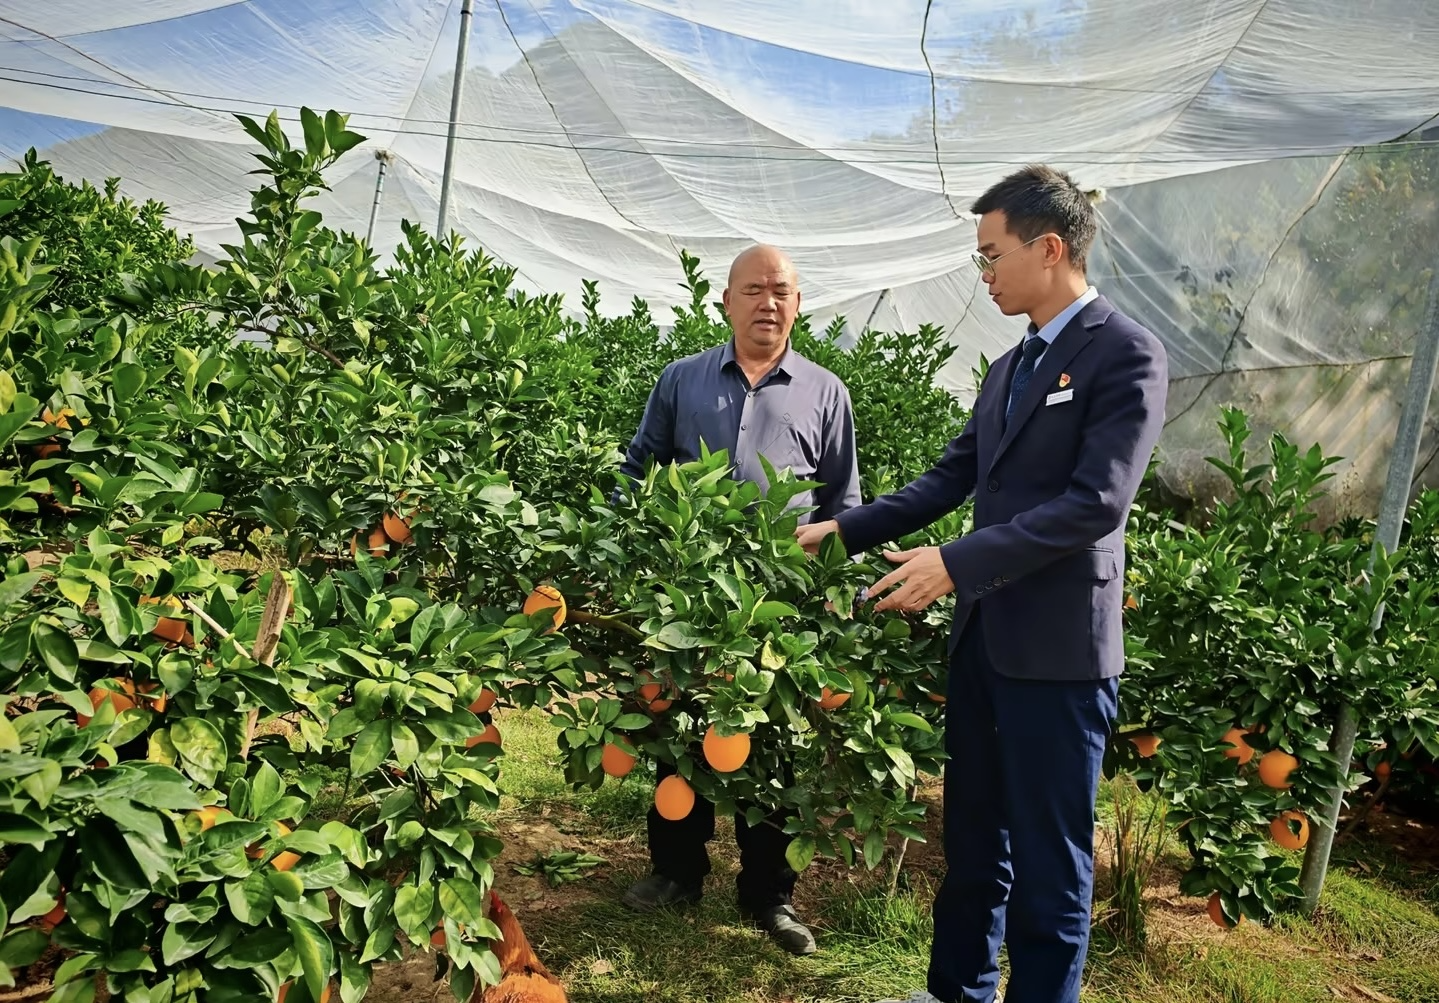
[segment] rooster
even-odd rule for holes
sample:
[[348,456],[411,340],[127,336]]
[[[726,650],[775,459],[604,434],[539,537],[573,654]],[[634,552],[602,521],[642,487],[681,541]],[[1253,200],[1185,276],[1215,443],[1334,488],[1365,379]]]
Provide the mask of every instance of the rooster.
[[490,944],[501,969],[501,981],[493,987],[477,987],[469,1003],[569,1003],[562,984],[534,954],[517,919],[499,897],[492,890],[490,917],[502,933],[503,939]]

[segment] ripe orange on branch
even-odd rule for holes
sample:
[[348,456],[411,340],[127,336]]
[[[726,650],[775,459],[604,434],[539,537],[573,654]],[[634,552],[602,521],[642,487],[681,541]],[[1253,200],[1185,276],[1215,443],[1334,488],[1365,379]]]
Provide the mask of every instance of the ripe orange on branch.
[[[93,710],[98,713],[102,705],[108,703],[117,715],[136,706],[136,688],[133,680],[115,677],[109,681],[119,685],[119,690],[101,686],[90,689],[89,696]],[[87,726],[92,719],[91,715],[77,714],[77,722],[81,728]]]
[[601,760],[601,767],[604,773],[613,777],[620,778],[630,774],[636,763],[636,757],[626,752],[616,744],[610,743],[605,746]]
[[1293,755],[1278,749],[1274,749],[1264,754],[1260,759],[1258,769],[1260,779],[1265,785],[1275,789],[1288,789],[1293,785],[1290,776],[1300,763]]
[[1240,765],[1247,765],[1254,756],[1254,749],[1245,742],[1248,731],[1234,726],[1228,730],[1220,741],[1228,747],[1223,750],[1225,756],[1238,761]]
[[1162,741],[1159,736],[1151,733],[1129,735],[1129,740],[1135,747],[1138,754],[1141,758],[1149,758],[1155,755]]
[[565,621],[567,614],[567,603],[559,590],[549,585],[539,585],[527,596],[521,611],[528,616],[545,609],[554,609],[553,620],[553,627],[550,632],[559,629]]
[[[1270,823],[1270,834],[1275,843],[1287,850],[1300,850],[1308,843],[1310,828],[1307,818],[1302,812],[1295,810],[1286,810],[1279,815]],[[1292,823],[1297,823],[1297,832]]]
[[497,727],[492,722],[479,734],[466,739],[465,748],[473,748],[478,745],[487,744],[498,746],[502,745],[500,733]]
[[712,724],[707,731],[703,740],[703,751],[706,761],[716,772],[731,773],[741,769],[749,757],[751,749],[751,739],[749,734],[741,732],[728,736],[721,736]]
[[[188,630],[187,620],[177,617],[169,616],[161,616],[152,630],[152,635],[170,643],[182,643]],[[183,612],[184,606],[180,600],[172,596],[145,596],[140,599],[140,605],[158,605],[177,612]]]
[[821,696],[817,702],[820,709],[828,711],[837,709],[847,703],[851,697],[850,693],[832,691],[830,687],[824,686]]
[[689,816],[694,807],[696,796],[691,786],[681,776],[673,775],[662,780],[656,788],[655,803],[657,811],[663,819],[673,821],[679,821]]

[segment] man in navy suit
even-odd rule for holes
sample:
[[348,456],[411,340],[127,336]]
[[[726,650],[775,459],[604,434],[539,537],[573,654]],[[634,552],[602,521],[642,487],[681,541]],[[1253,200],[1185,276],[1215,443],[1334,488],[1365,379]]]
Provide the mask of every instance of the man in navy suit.
[[1097,215],[1086,195],[1062,172],[1034,165],[1003,179],[973,204],[979,217],[977,263],[994,304],[1006,315],[1030,318],[1025,338],[990,368],[966,426],[934,467],[898,492],[797,531],[799,542],[812,552],[834,531],[852,554],[921,530],[975,495],[974,532],[949,543],[885,555],[899,566],[871,589],[879,608],[914,612],[955,591],[947,701],[944,830],[947,874],[933,907],[935,929],[926,991],[911,996],[911,1003],[988,1003],[997,997],[1001,943],[1009,949],[1008,1003],[1077,1003],[1088,945],[1093,878],[1094,808],[1103,754],[1116,715],[1117,679],[1123,668],[1122,614],[1125,522],[1162,428],[1167,391],[1167,358],[1159,340],[1096,293],[1086,280],[1085,257],[1097,230]]

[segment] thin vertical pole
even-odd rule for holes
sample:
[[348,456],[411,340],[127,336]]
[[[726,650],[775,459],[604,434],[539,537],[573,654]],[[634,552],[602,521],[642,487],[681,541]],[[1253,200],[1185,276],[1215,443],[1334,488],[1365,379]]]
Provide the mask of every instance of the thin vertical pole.
[[462,99],[463,84],[467,58],[467,51],[473,8],[473,0],[463,0],[461,7],[461,16],[445,157],[442,178],[436,237],[443,240],[447,234],[450,186],[452,181],[455,144]]
[[388,150],[380,150],[375,152],[375,158],[378,162],[378,169],[374,195],[365,242],[367,246],[373,246],[373,235],[382,199],[383,190],[387,169],[392,157]]
[[[1439,365],[1439,264],[1435,265],[1428,291],[1428,300],[1423,324],[1417,336],[1406,393],[1396,433],[1375,535],[1375,553],[1391,553],[1397,549],[1405,515],[1408,509],[1419,449]],[[1339,784],[1331,790],[1324,821],[1309,844],[1301,874],[1302,912],[1312,914],[1318,905],[1329,864],[1339,816],[1347,789],[1347,779],[1358,727],[1352,707],[1345,703],[1340,708],[1330,745],[1343,775]],[[1376,633],[1383,621],[1383,604],[1377,606],[1370,626]]]

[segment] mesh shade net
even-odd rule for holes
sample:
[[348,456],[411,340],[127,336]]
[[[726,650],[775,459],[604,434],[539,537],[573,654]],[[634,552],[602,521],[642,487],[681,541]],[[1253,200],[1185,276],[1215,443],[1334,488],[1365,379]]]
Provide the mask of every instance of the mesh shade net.
[[[795,257],[810,317],[894,330],[941,324],[959,347],[944,382],[967,398],[978,356],[998,357],[1022,332],[990,305],[968,256],[974,242],[973,197],[1013,167],[1036,159],[1068,169],[1085,188],[1104,189],[1102,237],[1090,260],[1095,284],[1166,341],[1173,379],[1162,476],[1177,492],[1206,497],[1215,486],[1203,456],[1218,449],[1214,409],[1223,402],[1245,406],[1261,434],[1273,428],[1346,457],[1333,502],[1342,511],[1375,509],[1439,240],[1439,5],[1423,0],[892,0],[884,4],[854,0],[475,0],[448,224],[515,269],[524,289],[562,293],[577,311],[582,280],[599,279],[603,312],[622,313],[640,295],[662,315],[684,299],[679,249],[698,255],[713,278],[752,240],[777,242]],[[394,247],[402,218],[435,225],[460,19],[460,0],[110,0],[0,0],[0,156],[16,157],[33,145],[69,180],[121,177],[126,195],[163,200],[207,260],[221,256],[248,204],[251,144],[232,115],[278,112],[296,135],[299,105],[344,110],[369,141],[338,165],[318,206],[332,226],[366,232],[380,149],[391,158],[373,243]],[[1420,452],[1420,480],[1439,481],[1434,421]]]

